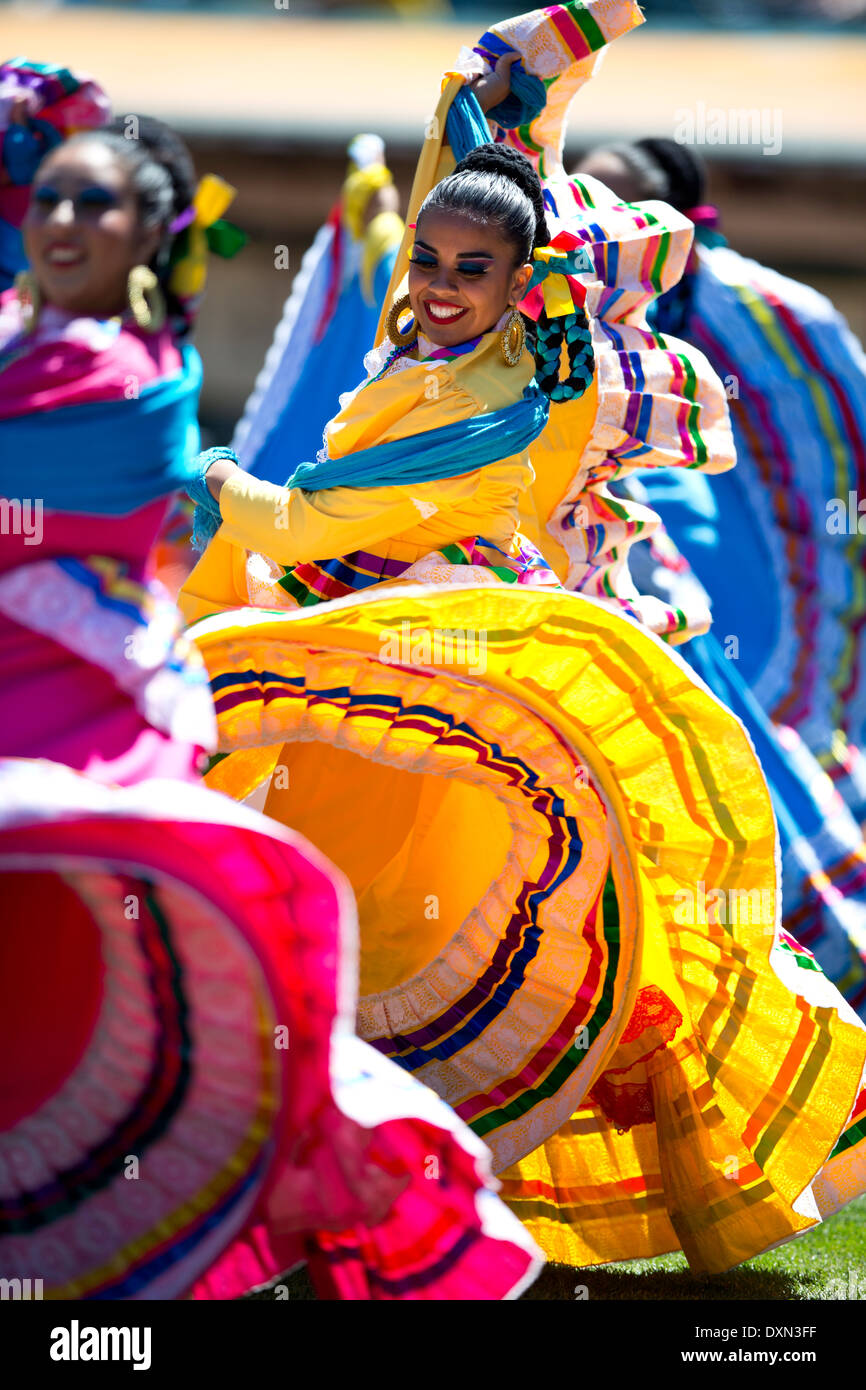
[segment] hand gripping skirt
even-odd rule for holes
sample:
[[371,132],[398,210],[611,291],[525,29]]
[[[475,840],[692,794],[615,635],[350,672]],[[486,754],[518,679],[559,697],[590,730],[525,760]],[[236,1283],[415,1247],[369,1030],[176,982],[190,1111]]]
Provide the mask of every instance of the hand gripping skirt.
[[4,759],[0,764],[0,1035],[4,1064],[0,1088],[0,1277],[40,1283],[32,1296],[59,1299],[229,1298],[244,1293],[307,1259],[320,1296],[355,1299],[480,1299],[516,1297],[541,1265],[526,1229],[496,1197],[486,1148],[432,1093],[352,1036],[356,962],[354,907],[345,881],[301,838],[198,786],[156,781],[112,790],[52,763]]
[[866,1186],[857,1108],[866,1051],[866,1031],[809,957],[778,932],[777,838],[767,787],[744,729],[676,655],[649,634],[588,598],[501,585],[476,589],[397,588],[286,615],[242,609],[204,620],[191,630],[209,669],[223,756],[208,780],[239,799],[255,795],[268,814],[299,829],[345,869],[357,893],[361,931],[360,1036],[437,1091],[491,1148],[507,1199],[550,1257],[580,1265],[684,1249],[695,1269],[722,1270],[804,1229]]

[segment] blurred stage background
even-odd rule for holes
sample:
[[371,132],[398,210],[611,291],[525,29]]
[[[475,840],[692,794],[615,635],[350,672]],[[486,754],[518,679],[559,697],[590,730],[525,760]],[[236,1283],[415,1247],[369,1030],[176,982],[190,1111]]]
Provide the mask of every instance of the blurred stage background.
[[[300,260],[340,190],[348,140],[359,130],[379,131],[387,140],[389,162],[405,199],[425,122],[435,105],[439,76],[491,21],[521,9],[520,0],[493,5],[462,0],[394,0],[390,3],[347,4],[340,0],[137,0],[115,5],[0,0],[0,57],[24,56],[88,71],[105,86],[118,114],[144,110],[171,122],[189,141],[200,172],[219,172],[240,190],[229,216],[251,236],[251,243],[234,262],[211,261],[208,291],[196,338],[206,366],[201,420],[209,438],[227,439],[259,368]],[[700,127],[701,113],[756,111],[782,136],[779,152],[765,155],[760,144],[696,144],[711,168],[710,196],[722,209],[724,229],[735,248],[826,292],[866,339],[866,191],[863,130],[866,111],[866,0],[645,0],[646,26],[612,45],[599,73],[574,104],[567,149],[574,156],[601,140],[674,135],[688,112]],[[289,271],[274,269],[274,247],[289,247]]]

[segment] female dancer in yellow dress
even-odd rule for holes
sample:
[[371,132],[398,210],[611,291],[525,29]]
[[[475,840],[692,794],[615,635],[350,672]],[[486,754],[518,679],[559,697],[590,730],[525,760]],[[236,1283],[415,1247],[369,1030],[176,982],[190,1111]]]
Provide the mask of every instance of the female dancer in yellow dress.
[[[302,830],[346,871],[358,895],[361,930],[360,1035],[436,1089],[490,1146],[508,1198],[550,1256],[581,1265],[684,1249],[694,1269],[721,1270],[803,1230],[865,1187],[857,1105],[866,1051],[866,1032],[807,956],[776,932],[776,833],[766,785],[742,727],[655,637],[592,600],[563,592],[516,531],[521,489],[531,475],[526,451],[545,423],[513,308],[540,279],[548,313],[537,334],[543,350],[554,317],[564,318],[575,413],[589,437],[597,409],[580,363],[579,318],[563,314],[543,273],[555,255],[527,168],[487,153],[417,203],[408,291],[415,332],[398,297],[391,300],[388,339],[365,362],[369,377],[326,428],[324,455],[283,488],[250,479],[223,457],[211,463],[199,500],[220,527],[181,597],[210,673],[223,755],[209,780],[240,799],[261,788],[267,813]],[[569,3],[524,19],[598,44],[635,21],[633,5]],[[472,107],[461,75],[448,79],[437,118],[454,144]],[[435,179],[443,142],[428,141],[415,188]]]

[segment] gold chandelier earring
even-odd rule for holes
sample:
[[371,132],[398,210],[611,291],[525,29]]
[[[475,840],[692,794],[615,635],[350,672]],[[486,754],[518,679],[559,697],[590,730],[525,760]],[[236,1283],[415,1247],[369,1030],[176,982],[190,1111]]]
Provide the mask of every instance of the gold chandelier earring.
[[394,303],[387,319],[386,330],[389,340],[396,346],[406,346],[416,341],[418,330],[414,316],[410,327],[404,330],[399,328],[399,321],[410,308],[410,296],[406,294]]
[[145,332],[156,333],[162,328],[166,317],[166,303],[158,278],[150,268],[144,265],[137,265],[129,272],[128,283],[128,300],[136,325]]
[[31,333],[35,328],[42,305],[42,298],[38,283],[34,274],[30,271],[25,270],[18,273],[15,278],[15,290],[22,309],[25,331]]
[[524,352],[526,341],[526,333],[523,315],[513,306],[511,306],[511,313],[507,323],[501,334],[500,343],[502,356],[506,364],[510,367],[516,367],[520,362]]

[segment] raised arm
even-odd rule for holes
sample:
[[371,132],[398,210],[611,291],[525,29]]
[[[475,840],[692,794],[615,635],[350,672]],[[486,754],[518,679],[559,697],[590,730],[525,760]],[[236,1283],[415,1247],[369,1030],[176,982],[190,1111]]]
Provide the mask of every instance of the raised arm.
[[[458,94],[467,85],[489,117],[491,130],[482,137],[511,143],[532,161],[543,178],[562,171],[561,159],[567,110],[576,92],[592,75],[599,53],[607,44],[644,21],[636,0],[570,0],[564,4],[547,6],[498,24],[482,36],[473,50],[463,50],[454,69],[444,77],[438,105],[426,128],[407,210],[407,228],[395,265],[379,324],[377,343],[384,337],[386,316],[407,271],[411,229],[424,199],[436,183],[453,170],[455,158],[449,144],[449,114]],[[523,95],[514,96],[515,75],[519,69],[521,81],[516,84]],[[509,127],[498,124],[497,119],[510,122]]]

